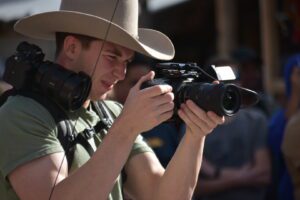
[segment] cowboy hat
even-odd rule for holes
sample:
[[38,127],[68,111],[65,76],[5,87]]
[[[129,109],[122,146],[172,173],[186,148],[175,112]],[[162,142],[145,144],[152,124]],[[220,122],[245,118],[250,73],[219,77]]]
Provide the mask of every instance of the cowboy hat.
[[138,28],[138,0],[62,0],[60,8],[58,11],[54,11],[42,13],[20,19],[14,26],[15,31],[27,36],[40,39],[55,39],[55,32],[63,32],[81,34],[111,42],[120,45],[156,59],[165,60],[169,60],[173,58],[175,52],[173,44],[167,36],[160,32],[150,29]]

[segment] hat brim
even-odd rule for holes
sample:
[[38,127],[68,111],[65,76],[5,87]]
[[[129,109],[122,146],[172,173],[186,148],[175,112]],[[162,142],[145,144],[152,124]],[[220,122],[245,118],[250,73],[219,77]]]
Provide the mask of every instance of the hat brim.
[[55,32],[64,32],[80,34],[108,41],[120,45],[156,59],[163,60],[171,60],[174,56],[175,52],[173,44],[169,38],[161,32],[150,29],[138,28],[138,38],[131,35],[118,25],[107,20],[96,16],[74,11],[53,11],[34,15],[19,20],[14,27],[15,31],[30,37],[39,39],[54,40],[55,36]]

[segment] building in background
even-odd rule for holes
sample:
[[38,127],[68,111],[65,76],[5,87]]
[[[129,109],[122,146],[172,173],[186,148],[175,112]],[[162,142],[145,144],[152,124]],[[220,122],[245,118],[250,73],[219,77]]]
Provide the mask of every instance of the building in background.
[[19,42],[26,40],[33,43],[37,44],[42,47],[45,52],[47,59],[52,59],[53,57],[54,48],[53,43],[51,46],[51,42],[47,41],[30,39],[14,32],[13,27],[14,23],[19,19],[23,17],[42,12],[50,10],[59,9],[60,0],[46,0],[48,1],[42,0],[0,0],[0,59],[3,61],[12,54],[13,54]]
[[[204,65],[207,59],[214,55],[222,54],[228,56],[232,50],[242,47],[246,47],[255,50],[258,55],[261,55],[263,64],[263,80],[265,89],[273,95],[277,93],[283,93],[284,88],[282,82],[282,64],[287,56],[300,50],[300,2],[296,0],[223,0],[139,0],[141,5],[140,22],[141,26],[160,30],[169,36],[175,44],[176,52],[174,61],[181,62],[196,62],[200,65]],[[4,60],[13,53],[18,43],[23,40],[27,40],[42,47],[46,55],[46,59],[53,59],[54,45],[47,41],[37,40],[26,38],[18,34],[13,31],[13,24],[20,18],[29,15],[47,10],[57,9],[61,0],[0,0],[0,59]]]

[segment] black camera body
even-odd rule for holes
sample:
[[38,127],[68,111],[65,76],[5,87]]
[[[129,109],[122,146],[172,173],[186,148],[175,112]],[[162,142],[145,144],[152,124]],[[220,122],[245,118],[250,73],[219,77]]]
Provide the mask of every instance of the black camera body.
[[72,111],[76,110],[81,107],[86,100],[89,94],[91,86],[91,78],[82,72],[76,73],[64,68],[58,64],[48,61],[44,61],[44,54],[38,46],[24,42],[23,42],[18,45],[16,52],[6,60],[6,68],[3,76],[3,80],[12,85],[15,90],[29,91],[38,93],[52,100],[67,110]]
[[[205,68],[201,68],[195,63],[158,63],[155,68],[155,79],[146,82],[141,86],[144,88],[156,85],[167,84],[173,87],[175,109],[174,116],[176,116],[177,111],[182,103],[189,99],[194,102],[205,111],[212,111],[221,116],[233,116],[241,107],[245,106],[243,103],[243,99],[247,97],[249,106],[249,97],[251,98],[250,104],[253,105],[258,102],[258,97],[257,93],[249,89],[243,88],[231,83],[223,83],[222,81],[235,79],[234,73],[230,67],[222,67],[222,71],[212,65]],[[221,83],[218,84],[211,83],[217,80]],[[228,73],[230,77],[226,76]]]

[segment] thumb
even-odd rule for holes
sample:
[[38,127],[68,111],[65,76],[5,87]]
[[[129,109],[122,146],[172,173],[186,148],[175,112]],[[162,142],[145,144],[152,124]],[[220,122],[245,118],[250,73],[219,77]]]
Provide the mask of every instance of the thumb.
[[140,89],[142,84],[146,81],[152,80],[154,78],[155,74],[155,72],[153,71],[151,71],[145,75],[141,77],[134,87],[134,88],[139,90]]

